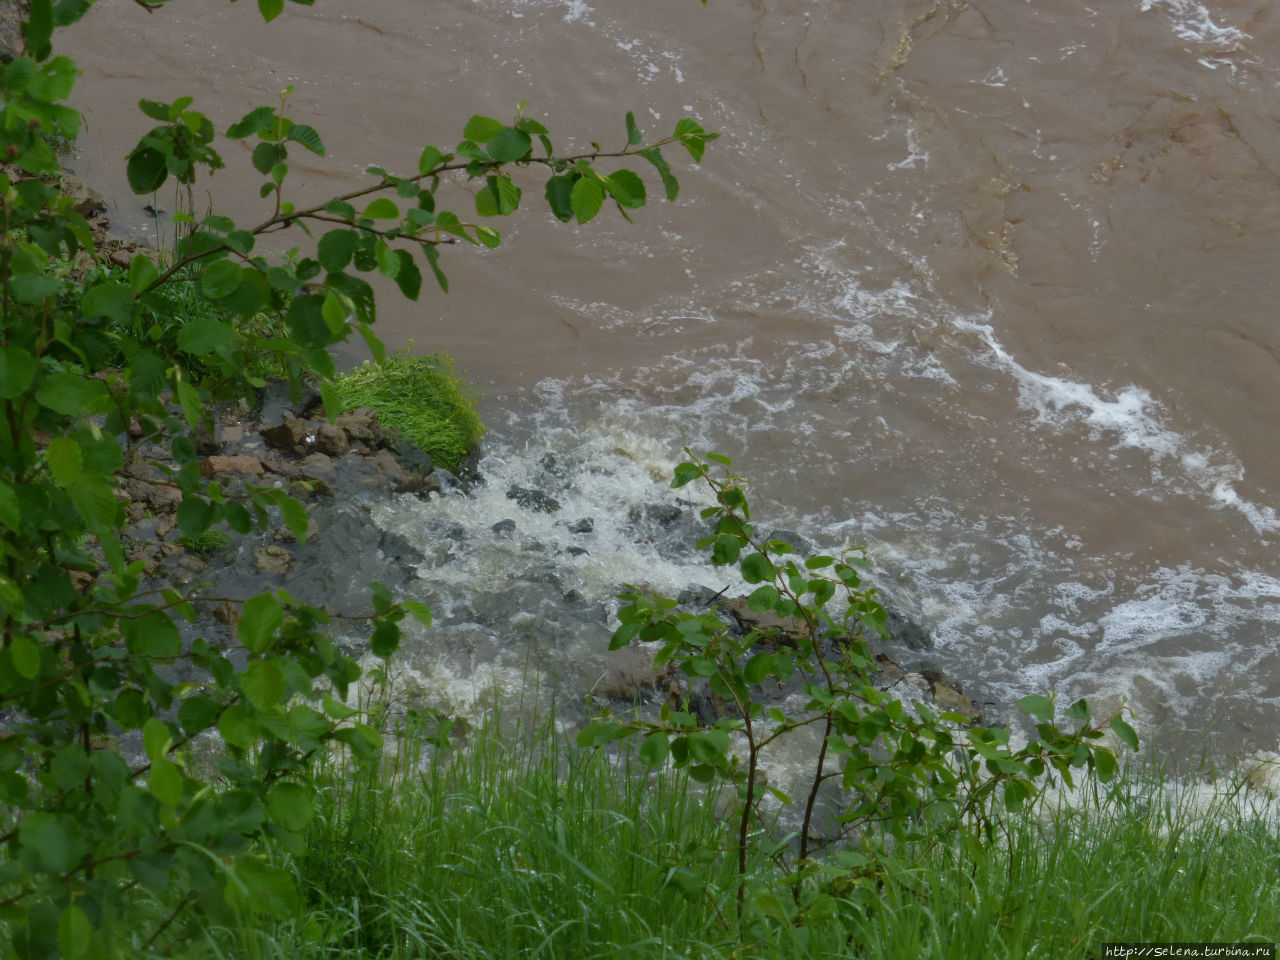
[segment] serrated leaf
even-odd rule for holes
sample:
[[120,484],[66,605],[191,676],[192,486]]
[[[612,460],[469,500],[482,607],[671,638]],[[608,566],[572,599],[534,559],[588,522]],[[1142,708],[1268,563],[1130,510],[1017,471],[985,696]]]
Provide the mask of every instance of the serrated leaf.
[[325,150],[321,138],[315,129],[308,125],[294,123],[289,130],[287,139],[298,143],[316,155],[325,156]]
[[278,782],[268,791],[267,808],[271,818],[289,831],[298,832],[304,831],[315,816],[315,807],[309,791],[300,784],[288,782]]
[[45,458],[55,484],[61,488],[66,488],[82,473],[84,464],[81,446],[72,438],[60,437],[51,441],[45,452]]
[[181,637],[177,626],[165,612],[154,611],[143,615],[121,620],[120,628],[130,652],[143,657],[169,658],[178,656],[182,651]]
[[266,22],[270,22],[282,13],[284,6],[284,0],[258,0],[258,6],[261,14]]
[[609,192],[621,206],[628,208],[638,208],[644,206],[646,201],[646,190],[642,179],[631,170],[619,169],[606,178],[606,185]]
[[101,536],[115,526],[119,515],[119,506],[110,483],[102,476],[83,472],[73,482],[68,490],[73,505],[85,522],[89,530]]
[[597,747],[625,736],[629,732],[627,728],[621,724],[610,721],[597,721],[589,724],[578,733],[577,740],[578,745],[586,748]]
[[492,137],[504,129],[504,124],[490,117],[479,115],[473,115],[468,121],[463,130],[463,138],[479,143],[485,143]]
[[155,193],[164,183],[168,176],[168,169],[165,156],[153,148],[140,146],[127,157],[126,176],[133,193],[141,195]]
[[574,217],[571,198],[574,184],[579,177],[575,174],[564,174],[548,178],[545,189],[545,197],[553,215],[562,222],[568,222]]
[[442,161],[444,157],[444,153],[434,146],[426,146],[421,153],[419,160],[419,173],[424,176],[437,167]]
[[399,261],[399,267],[395,276],[395,281],[403,296],[410,301],[416,301],[420,294],[422,282],[422,275],[412,256],[407,250],[397,249],[395,254]]
[[625,120],[627,135],[627,142],[629,146],[637,145],[642,142],[643,137],[637,126],[634,113],[629,110],[625,116]]
[[512,162],[526,157],[532,151],[532,140],[527,133],[512,127],[503,127],[487,141],[487,150],[492,158],[501,163]]
[[13,665],[18,674],[26,679],[34,679],[40,672],[40,653],[37,645],[28,635],[22,634],[13,638],[9,650]]
[[430,268],[439,286],[443,292],[448,293],[449,289],[449,285],[447,277],[439,265],[439,253],[435,244],[427,243],[423,243],[423,249]]
[[654,731],[645,738],[640,748],[639,754],[641,760],[646,766],[651,768],[659,766],[665,762],[669,755],[670,751],[668,736],[664,731]]
[[675,201],[679,192],[679,184],[677,179],[672,173],[669,165],[658,148],[649,148],[639,153],[656,168],[663,183],[668,201]]
[[[175,340],[178,349],[193,356],[203,356],[231,341],[234,332],[231,326],[210,316],[199,316],[180,327]],[[242,274],[240,268],[229,264],[238,275]]]
[[35,361],[30,352],[19,346],[0,347],[0,399],[13,399],[22,395],[30,387],[36,368]]
[[78,960],[89,955],[94,945],[92,924],[84,911],[74,904],[66,906],[60,913],[57,924],[57,940],[64,960]]
[[237,290],[243,281],[243,272],[239,265],[229,260],[220,260],[209,265],[202,274],[200,284],[201,292],[210,299],[218,299],[229,296]]
[[430,627],[432,624],[432,615],[428,606],[420,601],[409,600],[401,601],[400,606],[407,612],[413,616],[425,627]]
[[269,129],[276,121],[276,113],[274,108],[269,106],[259,106],[248,113],[239,121],[227,129],[226,136],[231,139],[242,139]]
[[353,258],[359,239],[357,231],[342,228],[330,231],[323,236],[318,244],[317,257],[324,270],[330,273],[338,273],[346,268]]
[[605,196],[604,186],[595,177],[582,177],[573,186],[570,198],[572,212],[580,224],[588,222],[598,214],[603,204]]
[[1020,710],[1045,722],[1052,722],[1054,717],[1055,709],[1053,702],[1048,698],[1041,695],[1029,695],[1021,698],[1017,703]]
[[153,760],[148,778],[148,787],[157,800],[169,807],[176,807],[181,803],[183,792],[184,780],[177,766],[165,756]]
[[240,685],[244,694],[255,708],[261,711],[279,703],[288,689],[281,666],[273,660],[253,660],[240,676]]
[[773,581],[776,575],[776,571],[771,561],[764,554],[756,552],[750,554],[742,560],[740,567],[741,573],[745,581],[750,584],[755,584],[767,581]]
[[285,614],[275,597],[269,594],[261,594],[245,601],[241,618],[236,625],[237,636],[242,644],[252,653],[261,653],[266,649],[275,631],[283,621]]
[[305,545],[307,536],[308,518],[305,506],[295,498],[285,495],[280,495],[277,502],[283,520],[295,537],[300,545]]
[[129,272],[130,287],[134,295],[140,294],[154,283],[160,276],[159,271],[151,257],[147,253],[139,252],[132,259]]

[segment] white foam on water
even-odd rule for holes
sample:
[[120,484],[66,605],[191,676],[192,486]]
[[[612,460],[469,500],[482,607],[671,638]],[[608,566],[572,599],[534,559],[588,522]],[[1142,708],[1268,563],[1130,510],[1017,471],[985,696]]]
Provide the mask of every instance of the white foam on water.
[[1103,396],[1093,384],[1043,374],[1027,369],[997,340],[992,324],[968,318],[953,319],[955,328],[977,335],[988,349],[997,366],[1009,372],[1018,384],[1020,405],[1036,414],[1037,422],[1061,428],[1076,422],[1086,425],[1094,435],[1113,437],[1115,447],[1144,451],[1152,457],[1154,478],[1161,479],[1160,466],[1167,461],[1181,468],[1183,475],[1213,506],[1235,509],[1261,534],[1280,530],[1280,519],[1273,507],[1257,505],[1241,497],[1232,484],[1244,478],[1241,465],[1215,451],[1192,448],[1184,437],[1164,423],[1161,405],[1147,390],[1131,384]]
[[1140,12],[1148,12],[1154,9],[1163,10],[1169,18],[1174,33],[1181,39],[1190,43],[1211,46],[1216,50],[1228,52],[1242,49],[1251,36],[1240,28],[1216,22],[1213,13],[1207,5],[1196,0],[1141,0]]

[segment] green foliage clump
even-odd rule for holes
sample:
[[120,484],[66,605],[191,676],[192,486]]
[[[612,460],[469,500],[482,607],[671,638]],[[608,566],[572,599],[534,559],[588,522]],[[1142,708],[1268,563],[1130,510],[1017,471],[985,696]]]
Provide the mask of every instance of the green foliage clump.
[[196,534],[181,534],[175,539],[178,544],[202,556],[208,556],[225,547],[231,543],[231,537],[225,532],[218,530],[207,530]]
[[336,376],[332,381],[343,410],[371,407],[379,411],[379,422],[384,426],[394,428],[449,470],[455,470],[485,431],[476,409],[475,401],[464,383],[454,374],[452,360],[445,352],[430,356],[415,356],[403,350],[378,363],[368,362],[347,373]]

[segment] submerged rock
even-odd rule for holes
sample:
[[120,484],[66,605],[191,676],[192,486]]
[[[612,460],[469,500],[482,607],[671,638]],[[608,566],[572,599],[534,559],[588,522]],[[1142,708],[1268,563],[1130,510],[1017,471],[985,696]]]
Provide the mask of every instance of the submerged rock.
[[506,497],[515,501],[521,508],[535,512],[552,513],[559,511],[561,507],[560,502],[548,494],[534,488],[517,485],[513,485],[507,491]]

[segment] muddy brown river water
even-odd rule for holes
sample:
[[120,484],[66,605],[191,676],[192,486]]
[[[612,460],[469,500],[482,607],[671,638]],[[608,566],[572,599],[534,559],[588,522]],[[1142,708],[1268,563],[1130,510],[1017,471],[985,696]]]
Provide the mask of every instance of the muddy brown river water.
[[[1113,706],[1127,696],[1146,732],[1205,731],[1219,753],[1273,752],[1280,741],[1280,572],[1277,568],[1280,392],[1280,5],[1272,0],[711,0],[319,0],[264,27],[251,3],[190,2],[149,14],[130,0],[103,0],[63,41],[86,71],[77,93],[89,126],[74,164],[114,201],[116,222],[137,233],[162,231],[126,189],[121,159],[148,125],[132,104],[190,94],[221,130],[292,83],[291,117],[318,127],[330,151],[297,167],[299,201],[354,188],[368,163],[411,172],[424,143],[454,144],[470,113],[509,117],[520,100],[555,132],[558,147],[623,144],[625,110],[658,134],[688,113],[722,134],[699,169],[680,157],[681,200],[650,203],[631,226],[610,215],[579,229],[562,226],[532,202],[505,223],[501,250],[448,252],[452,294],[429,290],[416,305],[383,295],[379,325],[389,342],[449,351],[486,394],[491,469],[518,481],[552,453],[572,474],[579,513],[662,497],[660,479],[687,445],[734,454],[774,517],[825,546],[869,542],[883,588],[934,631],[939,661],[998,700],[1051,690]],[[674,585],[697,574],[645,558],[599,523],[596,547],[565,578],[604,598],[624,576],[611,560],[628,557]],[[202,199],[248,223],[262,216],[247,156],[233,145]],[[459,588],[512,575],[520,554],[450,570]],[[390,508],[386,523],[428,540],[433,520]],[[503,507],[500,498],[455,511],[482,532]]]

